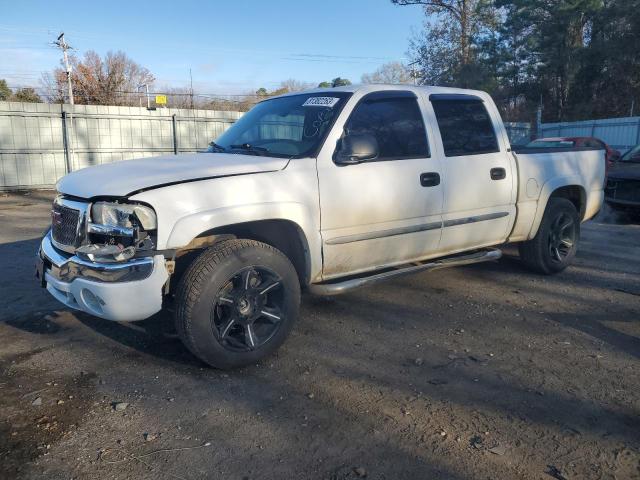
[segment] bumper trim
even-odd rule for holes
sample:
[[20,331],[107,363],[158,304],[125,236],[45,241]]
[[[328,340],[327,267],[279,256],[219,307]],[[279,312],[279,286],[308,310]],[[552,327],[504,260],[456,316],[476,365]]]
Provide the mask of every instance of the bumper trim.
[[51,267],[46,273],[63,282],[70,282],[77,278],[83,278],[99,282],[124,282],[142,280],[150,276],[153,271],[154,265],[153,257],[134,258],[126,262],[116,263],[95,263],[84,260],[74,255],[64,255],[54,248],[50,231],[41,241],[40,252],[40,257],[51,263]]
[[[88,262],[71,255],[64,255],[53,247],[49,232],[42,240],[38,255],[40,259],[38,271],[48,292],[59,301],[68,307],[79,310],[104,319],[116,321],[135,321],[147,318],[161,310],[163,298],[163,289],[169,277],[164,256],[156,252],[154,257],[136,259],[116,264],[94,263]],[[140,278],[132,280],[137,274]]]

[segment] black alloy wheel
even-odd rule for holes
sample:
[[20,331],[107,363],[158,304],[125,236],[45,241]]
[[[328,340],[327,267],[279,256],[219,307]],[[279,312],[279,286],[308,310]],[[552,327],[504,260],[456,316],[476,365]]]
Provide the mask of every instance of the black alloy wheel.
[[572,216],[565,212],[560,212],[552,222],[549,230],[548,247],[551,258],[553,262],[561,263],[566,259],[571,252],[576,240],[577,232],[576,225]]
[[274,271],[266,267],[251,266],[235,274],[216,296],[211,312],[211,322],[219,341],[225,348],[235,352],[250,351],[260,347],[269,341],[275,334],[285,318],[282,307],[283,297],[282,280]]
[[519,244],[520,258],[527,267],[536,272],[547,275],[560,272],[568,267],[572,262],[577,251],[580,235],[580,216],[575,204],[567,198],[557,197],[551,197],[548,201],[544,214],[535,237]]
[[284,254],[272,246],[254,240],[244,239],[230,239],[220,241],[204,251],[192,261],[179,281],[175,295],[175,312],[176,330],[187,348],[196,356],[213,367],[226,369],[252,365],[276,351],[289,335],[298,316],[300,300],[300,279],[294,266]]

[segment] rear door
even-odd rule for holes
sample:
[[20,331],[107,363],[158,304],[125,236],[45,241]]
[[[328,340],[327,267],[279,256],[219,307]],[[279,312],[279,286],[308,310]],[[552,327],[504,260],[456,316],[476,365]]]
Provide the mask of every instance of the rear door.
[[429,98],[439,134],[436,142],[444,173],[443,231],[439,249],[448,253],[500,243],[506,239],[515,219],[516,170],[508,143],[504,141],[503,130],[499,115],[492,102],[486,101],[479,96],[463,94],[431,94]]
[[[342,131],[332,133],[326,143],[331,150],[322,152],[318,159],[318,173],[321,213],[321,231],[323,239],[323,275],[324,279],[411,261],[424,257],[427,252],[436,250],[440,239],[443,192],[440,180],[440,160],[431,155],[428,130],[418,98],[413,92],[386,90],[368,94],[360,98],[342,127],[335,125]],[[353,165],[336,165],[332,157],[343,134],[366,134],[375,136],[379,146],[379,155],[377,159]]]

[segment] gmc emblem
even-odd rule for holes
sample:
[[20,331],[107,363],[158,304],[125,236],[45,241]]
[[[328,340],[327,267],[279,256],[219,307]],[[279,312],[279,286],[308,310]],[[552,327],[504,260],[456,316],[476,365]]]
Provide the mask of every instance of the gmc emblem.
[[51,210],[52,224],[52,226],[60,226],[62,223],[62,215],[59,211]]

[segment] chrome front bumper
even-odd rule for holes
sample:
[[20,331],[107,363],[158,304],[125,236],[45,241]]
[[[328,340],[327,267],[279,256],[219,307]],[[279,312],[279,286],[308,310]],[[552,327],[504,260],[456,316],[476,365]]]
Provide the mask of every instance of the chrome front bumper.
[[153,257],[145,257],[117,263],[95,263],[84,260],[74,255],[60,253],[53,245],[50,231],[48,232],[41,243],[39,255],[43,260],[47,260],[51,265],[50,274],[61,281],[70,282],[77,278],[84,278],[99,282],[121,282],[143,280],[151,275],[154,265]]
[[131,321],[145,319],[162,309],[162,289],[169,276],[166,268],[164,256],[159,255],[131,260],[119,263],[92,263],[73,255],[63,254],[53,246],[50,231],[42,240],[38,255],[37,273],[43,285],[58,300],[68,306],[105,319],[120,321]]

